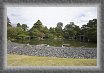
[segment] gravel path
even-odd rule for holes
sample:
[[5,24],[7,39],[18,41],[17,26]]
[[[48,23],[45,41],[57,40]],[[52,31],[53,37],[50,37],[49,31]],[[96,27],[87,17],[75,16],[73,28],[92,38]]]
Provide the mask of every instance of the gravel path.
[[76,47],[78,48],[66,47],[58,47],[50,46],[36,45],[30,45],[22,44],[14,43],[9,41],[8,43],[7,41],[7,53],[10,54],[26,55],[35,56],[46,56],[55,57],[70,58],[97,58],[97,48],[84,48]]

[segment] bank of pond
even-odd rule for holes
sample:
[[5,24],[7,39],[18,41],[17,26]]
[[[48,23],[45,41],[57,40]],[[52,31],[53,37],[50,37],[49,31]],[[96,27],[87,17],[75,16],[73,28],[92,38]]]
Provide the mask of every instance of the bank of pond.
[[70,47],[92,47],[90,48],[94,47],[97,47],[97,43],[85,42],[83,42],[75,40],[61,39],[41,39],[43,40],[35,39],[29,39],[31,40],[27,39],[14,39],[16,40],[12,40],[10,41],[22,44],[26,44],[35,45],[45,44],[50,46],[61,47],[65,46]]

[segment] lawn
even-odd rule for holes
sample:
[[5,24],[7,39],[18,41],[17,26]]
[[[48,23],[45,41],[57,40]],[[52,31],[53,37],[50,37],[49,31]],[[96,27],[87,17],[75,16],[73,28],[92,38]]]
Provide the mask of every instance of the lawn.
[[78,59],[66,58],[62,58],[50,57],[46,57],[32,56],[21,55],[17,55],[11,54],[13,55],[8,54],[7,57],[7,65],[10,66],[96,66],[96,62],[97,64],[96,59]]

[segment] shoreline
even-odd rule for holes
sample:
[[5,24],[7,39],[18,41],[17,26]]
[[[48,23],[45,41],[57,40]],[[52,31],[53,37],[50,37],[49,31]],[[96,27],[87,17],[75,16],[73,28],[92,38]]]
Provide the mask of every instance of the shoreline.
[[35,56],[41,56],[52,57],[67,58],[87,58],[85,59],[89,58],[93,58],[96,59],[97,57],[97,48],[90,48],[76,47],[57,47],[51,46],[37,45],[22,44],[20,44],[12,42],[8,41],[10,42],[7,42],[7,53],[10,54],[24,55]]

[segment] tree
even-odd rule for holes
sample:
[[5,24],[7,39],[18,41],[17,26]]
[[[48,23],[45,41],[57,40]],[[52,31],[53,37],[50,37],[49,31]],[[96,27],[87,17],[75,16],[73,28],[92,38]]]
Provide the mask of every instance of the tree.
[[63,38],[68,39],[75,39],[77,38],[78,40],[78,37],[83,36],[84,39],[85,37],[85,41],[93,42],[97,42],[97,19],[89,20],[90,21],[86,24],[82,25],[81,29],[79,26],[78,26],[73,23],[75,22],[71,22],[64,27],[64,29],[61,27],[63,27],[63,23],[62,22],[58,22],[56,27],[52,28],[51,26],[49,29],[45,26],[44,26],[40,20],[36,20],[38,21],[32,25],[34,26],[29,30],[28,31],[28,26],[26,24],[22,24],[22,25],[19,23],[18,22],[16,27],[14,27],[12,26],[10,21],[8,17],[7,18],[7,37],[15,39],[16,38],[21,36],[24,37],[30,36],[30,37],[42,39],[46,38],[50,38],[54,39],[52,38],[58,38],[56,39],[61,38],[65,37]]
[[97,42],[97,19],[92,19],[94,20],[89,20],[89,22],[87,23],[88,29],[87,27],[88,32],[87,30],[88,39],[93,42]]
[[15,28],[16,27],[8,27],[7,32],[7,37],[10,38],[15,39],[17,36],[17,32]]
[[62,22],[58,22],[57,25],[57,27],[62,29],[63,25],[63,23]]
[[29,31],[30,32],[30,36],[33,37],[38,37],[39,39],[39,36],[42,40],[44,36],[45,38],[45,34],[48,32],[48,28],[43,26],[41,21],[39,20],[38,20]]
[[45,26],[43,26],[41,21],[39,20],[35,23],[34,23],[33,27],[29,30],[31,31],[35,29],[39,30],[39,31],[43,30],[43,27]]
[[22,27],[20,23],[17,23],[17,27]]
[[44,28],[44,33],[48,33],[49,31],[46,25]]
[[74,29],[74,33],[73,31],[74,35],[74,39],[76,40],[79,40],[81,32],[79,31],[81,31],[79,26],[75,25],[73,29]]
[[11,23],[8,17],[7,18],[7,27],[12,27]]
[[55,28],[50,27],[48,37],[51,38],[55,38],[56,37],[56,33]]
[[42,22],[40,20],[36,20],[38,21],[34,24],[33,28],[35,28],[39,30],[43,27]]
[[75,22],[70,22],[70,24],[67,24],[63,30],[64,34],[64,38],[69,38],[74,39],[74,38],[76,34],[75,27],[77,26],[73,23]]
[[49,32],[53,34],[55,33],[55,28],[50,27]]
[[58,22],[57,25],[56,29],[55,27],[56,35],[58,38],[62,38],[63,36],[63,29],[62,31],[63,23],[62,22]]
[[97,42],[97,19],[92,19],[94,20],[89,20],[89,21],[85,26],[84,24],[81,28],[81,34],[85,36],[87,39],[87,41],[93,42]]
[[28,26],[26,24],[22,24],[22,28],[25,32],[26,31],[28,30]]
[[37,25],[42,25],[42,22],[40,20],[36,20],[38,21],[34,24]]
[[17,35],[21,34],[22,32],[23,34],[23,31],[21,27],[15,27],[16,32],[17,30]]

